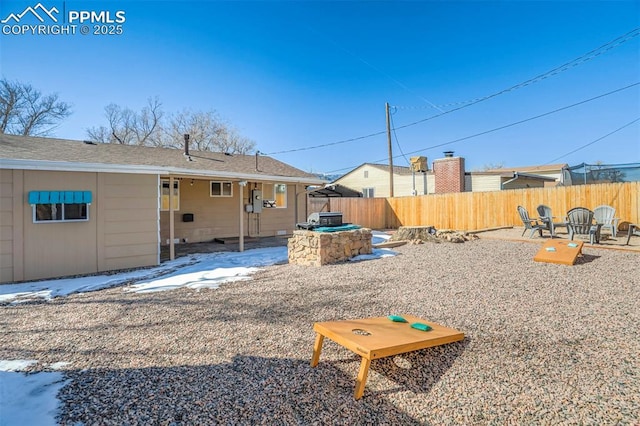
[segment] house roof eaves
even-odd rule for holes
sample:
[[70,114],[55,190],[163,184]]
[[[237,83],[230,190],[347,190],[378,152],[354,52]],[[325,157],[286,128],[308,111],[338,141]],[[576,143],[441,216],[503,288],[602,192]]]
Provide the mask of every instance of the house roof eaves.
[[517,178],[517,176],[551,181],[555,181],[556,179],[552,177],[537,174],[533,173],[526,173],[515,171],[508,170],[509,171],[492,171],[470,172],[466,172],[465,174],[476,176],[499,176],[503,178]]
[[565,163],[560,163],[556,164],[552,164],[533,166],[507,167],[496,169],[485,170],[485,172],[501,172],[508,171],[513,172],[534,173],[549,173],[558,172],[564,168],[569,166]]
[[[393,174],[396,175],[410,175],[411,171],[410,167],[395,165],[393,167]],[[388,172],[389,168],[389,165],[372,163],[364,163],[375,168],[379,169],[383,171]]]
[[101,163],[82,163],[54,161],[29,160],[17,159],[2,159],[0,162],[0,168],[5,169],[44,170],[42,171],[69,171],[92,172],[122,173],[145,174],[162,174],[164,169],[153,166],[139,165],[140,166],[122,165],[115,164],[109,165]]
[[495,176],[508,177],[512,177],[514,176],[514,172],[509,170],[510,171],[477,171],[465,172],[466,175],[481,176]]
[[550,181],[555,181],[556,179],[555,178],[546,176],[529,173],[515,172],[514,175],[515,178],[522,177],[534,179]]
[[[389,167],[388,165],[372,163],[363,163],[338,178],[333,180],[331,183],[336,183],[346,177],[367,166],[381,170],[384,172],[388,173]],[[409,167],[393,165],[393,174],[395,175],[402,176],[411,175],[411,170]]]
[[326,181],[319,178],[310,178],[255,174],[251,173],[225,172],[219,172],[208,170],[200,170],[186,169],[174,167],[162,167],[143,165],[123,165],[113,164],[109,165],[101,163],[85,163],[50,161],[10,159],[3,159],[0,163],[0,168],[11,169],[39,170],[54,171],[67,171],[90,172],[144,174],[162,175],[173,174],[187,176],[215,178],[221,178],[241,180],[282,182],[291,183],[324,184]]
[[544,181],[555,181],[555,179],[550,177],[543,176],[525,173],[514,172],[512,178],[501,183],[502,187],[521,178],[525,178]]

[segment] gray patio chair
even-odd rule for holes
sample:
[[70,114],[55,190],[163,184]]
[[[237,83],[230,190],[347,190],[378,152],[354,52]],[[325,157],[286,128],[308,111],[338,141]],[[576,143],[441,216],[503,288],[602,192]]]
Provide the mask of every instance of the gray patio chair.
[[616,209],[608,205],[600,205],[593,210],[594,214],[594,218],[596,222],[602,224],[602,228],[609,228],[611,231],[611,236],[616,237],[618,227],[618,223],[619,219],[615,217]]
[[628,246],[632,235],[640,236],[640,225],[636,224],[629,224],[628,233],[626,243]]
[[555,229],[557,227],[566,227],[566,221],[560,221],[554,222],[555,217],[553,216],[551,208],[545,205],[540,204],[542,205],[538,205],[537,210],[539,216],[539,220],[544,224],[546,229],[550,232],[552,238],[556,236]]
[[532,238],[534,233],[537,231],[542,238],[542,230],[547,229],[545,225],[537,220],[530,218],[527,209],[521,206],[518,206],[517,209],[525,228],[522,234],[523,237],[527,230],[531,230],[531,234],[530,234],[529,238]]
[[569,239],[572,241],[575,235],[588,235],[590,244],[599,243],[600,239],[600,231],[602,224],[595,223],[593,219],[593,212],[587,208],[581,207],[571,208],[567,214],[567,226],[569,233]]

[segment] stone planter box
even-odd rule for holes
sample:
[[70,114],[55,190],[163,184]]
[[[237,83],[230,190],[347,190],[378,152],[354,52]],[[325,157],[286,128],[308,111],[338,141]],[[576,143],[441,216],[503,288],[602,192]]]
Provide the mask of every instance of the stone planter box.
[[288,257],[289,263],[294,264],[313,266],[318,266],[342,262],[358,255],[372,253],[372,233],[370,229],[366,228],[362,228],[357,230],[334,232],[317,232],[306,230],[296,230],[288,241]]

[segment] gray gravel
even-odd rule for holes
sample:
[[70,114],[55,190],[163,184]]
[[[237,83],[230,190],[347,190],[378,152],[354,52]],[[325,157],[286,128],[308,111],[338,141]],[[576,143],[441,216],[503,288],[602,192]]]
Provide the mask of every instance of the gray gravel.
[[[319,267],[280,265],[265,268],[250,281],[225,284],[220,289],[196,291],[185,289],[149,294],[126,293],[116,288],[21,306],[0,306],[0,359],[38,359],[41,365],[67,360],[66,374],[72,381],[61,390],[61,424],[270,424],[637,424],[640,420],[640,259],[637,253],[588,248],[575,267],[532,262],[539,244],[478,239],[464,244],[442,243],[396,247],[397,257]],[[465,341],[372,362],[364,397],[356,402],[352,395],[360,358],[326,339],[318,368],[309,368],[314,337],[312,322],[384,315],[413,314],[465,332]]]

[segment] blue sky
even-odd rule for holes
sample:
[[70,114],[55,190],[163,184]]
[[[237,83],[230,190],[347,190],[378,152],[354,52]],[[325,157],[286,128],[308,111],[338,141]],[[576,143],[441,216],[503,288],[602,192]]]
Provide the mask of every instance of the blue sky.
[[[439,158],[446,149],[466,158],[467,170],[477,170],[491,164],[518,166],[565,162],[574,165],[583,162],[626,163],[640,161],[640,120],[640,101],[640,57],[640,1],[495,1],[331,1],[69,1],[41,0],[42,6],[68,11],[125,11],[122,35],[0,35],[0,69],[3,77],[29,83],[46,93],[54,92],[73,105],[74,113],[53,134],[58,137],[85,140],[87,127],[105,125],[104,108],[109,102],[139,110],[149,97],[159,97],[166,112],[215,110],[247,137],[255,141],[258,150],[304,170],[342,174],[365,162],[388,162],[385,103],[392,105],[394,165],[407,165],[408,157],[416,155]],[[627,33],[623,43],[595,52],[560,72],[461,109],[459,103],[499,93],[579,58]],[[0,20],[37,4],[38,0],[27,1],[1,0]],[[510,125],[627,87],[624,90],[516,125]],[[596,141],[626,125],[622,130]]]

